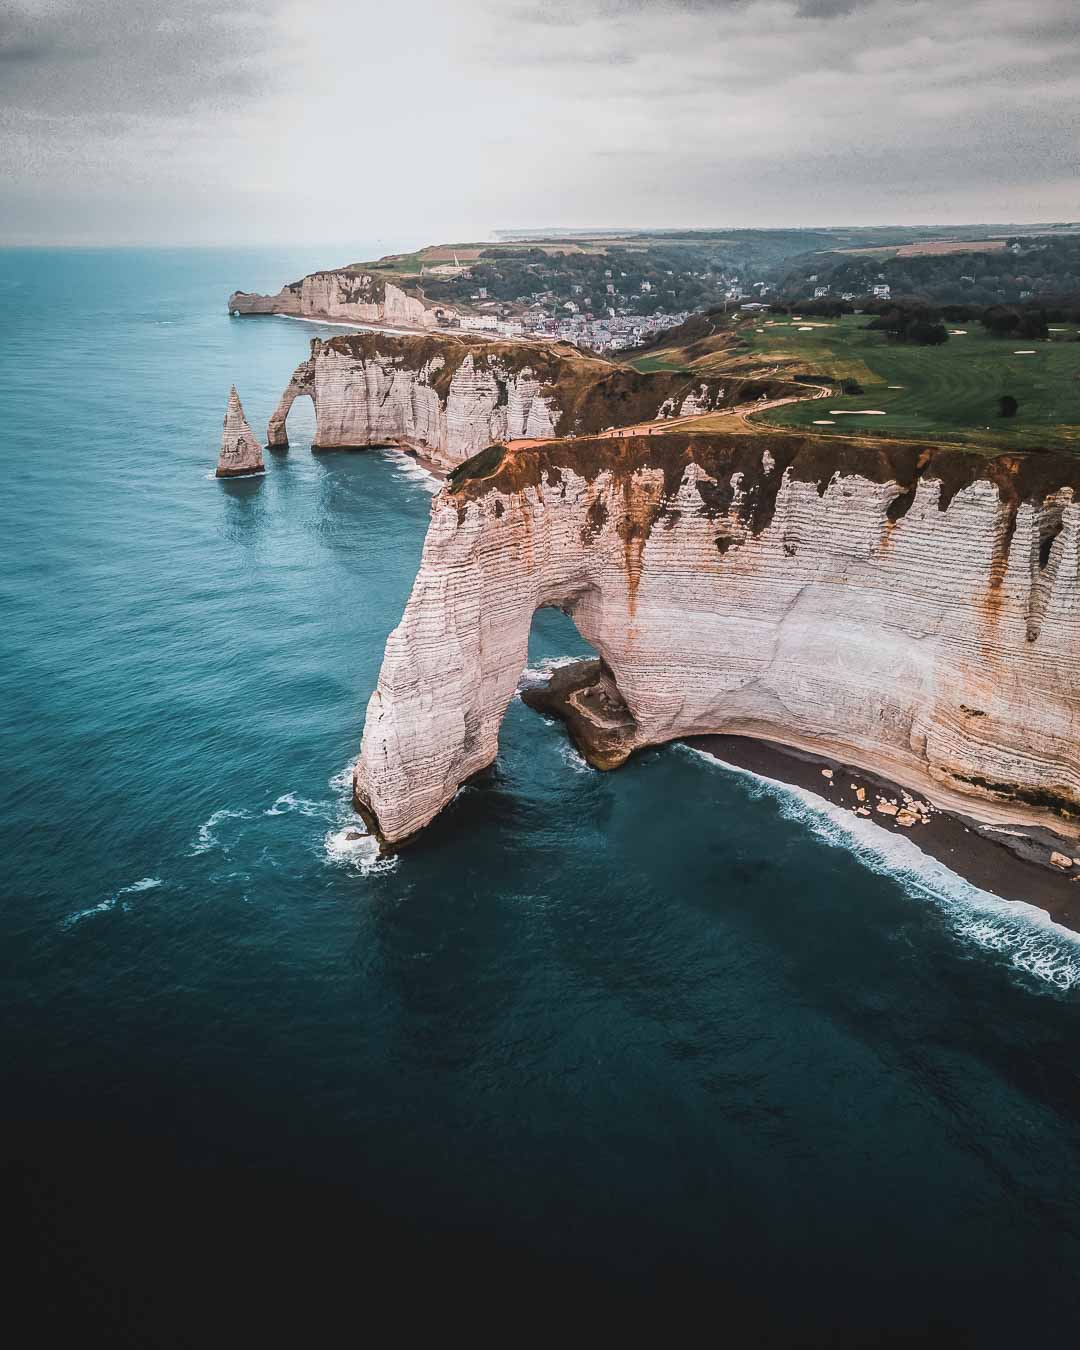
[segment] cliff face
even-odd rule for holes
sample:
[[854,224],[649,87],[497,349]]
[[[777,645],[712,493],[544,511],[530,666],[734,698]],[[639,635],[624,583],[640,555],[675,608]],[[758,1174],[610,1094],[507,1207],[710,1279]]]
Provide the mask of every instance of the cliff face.
[[228,477],[265,472],[261,446],[255,439],[243,411],[235,386],[231,390],[224,422],[220,454],[216,473],[216,477]]
[[415,328],[435,328],[439,310],[408,294],[401,288],[372,274],[341,270],[314,273],[284,287],[275,295],[263,295],[238,291],[231,295],[228,303],[230,312],[241,315],[274,314]]
[[311,341],[311,357],[296,370],[268,427],[268,443],[273,447],[287,447],[286,417],[295,397],[307,394],[315,401],[318,449],[398,444],[420,452],[446,467],[453,467],[496,441],[594,433],[608,426],[714,410],[770,392],[773,386],[764,381],[706,380],[665,372],[643,375],[560,343],[496,342],[446,335],[410,336],[364,333]]
[[497,753],[499,725],[523,669],[533,613],[545,604],[565,608],[601,658],[594,686],[571,694],[576,710],[597,728],[603,763],[615,765],[635,748],[693,734],[724,732],[763,737],[885,774],[942,805],[993,822],[1042,823],[1071,838],[1080,828],[1080,461],[1051,453],[988,458],[964,451],[849,443],[793,435],[693,436],[672,434],[619,440],[581,440],[507,452],[496,447],[464,467],[435,502],[421,567],[401,623],[389,637],[377,688],[371,698],[354,783],[356,801],[391,844],[419,831]]

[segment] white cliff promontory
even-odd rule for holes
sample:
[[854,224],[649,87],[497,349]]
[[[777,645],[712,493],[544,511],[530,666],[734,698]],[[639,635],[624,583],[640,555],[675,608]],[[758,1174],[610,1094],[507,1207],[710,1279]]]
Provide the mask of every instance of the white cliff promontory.
[[1054,453],[990,457],[963,450],[835,441],[778,432],[739,436],[668,434],[619,440],[583,439],[509,451],[496,446],[464,466],[435,501],[420,570],[401,622],[389,637],[377,688],[371,697],[354,782],[356,804],[391,845],[419,831],[451,800],[461,783],[495,760],[500,724],[523,670],[532,615],[541,606],[563,607],[601,658],[596,685],[570,694],[582,723],[591,726],[596,763],[612,767],[636,748],[694,734],[724,732],[764,738],[886,775],[940,805],[989,822],[1048,826],[1067,840],[1080,836],[1080,462]]
[[770,392],[775,382],[692,378],[668,371],[643,374],[563,344],[495,341],[447,335],[400,336],[367,332],[311,341],[311,357],[297,368],[268,426],[268,444],[274,449],[288,446],[286,419],[295,397],[306,395],[314,400],[317,423],[315,449],[395,444],[416,451],[445,467],[453,467],[494,442],[594,433],[614,423],[625,425],[689,411],[709,411]]
[[272,314],[368,324],[386,324],[395,327],[429,329],[454,316],[454,312],[443,306],[431,306],[393,283],[372,273],[350,269],[340,269],[313,273],[284,287],[275,296],[238,291],[229,296],[228,306],[231,313],[238,316]]
[[216,477],[229,477],[265,472],[261,446],[254,437],[243,411],[241,403],[234,384],[230,391],[227,410],[224,420],[221,447],[216,473]]

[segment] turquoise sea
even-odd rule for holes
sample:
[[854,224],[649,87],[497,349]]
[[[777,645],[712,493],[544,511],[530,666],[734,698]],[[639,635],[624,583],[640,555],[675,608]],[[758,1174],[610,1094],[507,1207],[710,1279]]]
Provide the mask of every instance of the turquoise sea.
[[[310,455],[311,404],[295,405],[289,454],[269,456],[266,477],[221,484],[211,477],[231,381],[258,435],[317,326],[278,318],[231,320],[224,305],[230,289],[271,290],[317,266],[374,251],[362,242],[340,251],[12,251],[0,253],[0,493],[4,880],[0,918],[4,1212],[13,1289],[30,1297],[39,1336],[72,1314],[84,1345],[212,1345],[205,1318],[246,1345],[253,1315],[301,1310],[314,1345],[329,1308],[352,1310],[358,1336],[373,1305],[483,1310],[512,1291],[526,1320],[570,1293],[600,1294],[608,1310],[664,1298],[670,1316],[707,1308],[731,1345],[1072,1344],[1080,1327],[1080,943],[1033,911],[992,901],[891,835],[835,818],[805,795],[723,768],[682,746],[646,753],[612,776],[587,770],[558,728],[513,703],[493,775],[463,792],[417,847],[389,863],[341,847],[351,765],[386,637],[400,616],[419,558],[434,483],[396,451]],[[586,650],[566,618],[543,612],[535,621],[530,666]]]

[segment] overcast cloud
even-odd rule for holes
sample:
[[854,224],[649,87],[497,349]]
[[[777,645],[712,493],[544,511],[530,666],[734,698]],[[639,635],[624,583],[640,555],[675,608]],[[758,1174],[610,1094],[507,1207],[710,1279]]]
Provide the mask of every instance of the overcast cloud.
[[1080,218],[1077,166],[1080,95],[1080,5],[1066,0],[613,0],[235,0],[103,0],[0,0],[0,242],[296,242],[401,235],[459,238],[517,226],[802,224],[1059,220]]

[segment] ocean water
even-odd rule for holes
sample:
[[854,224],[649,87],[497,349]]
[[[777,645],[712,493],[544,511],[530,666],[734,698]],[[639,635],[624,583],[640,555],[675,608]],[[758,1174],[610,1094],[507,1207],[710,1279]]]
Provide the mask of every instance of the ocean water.
[[[234,380],[257,435],[317,326],[279,319],[230,320],[224,302],[231,288],[270,289],[329,260],[315,252],[131,251],[0,252],[0,409],[5,469],[0,498],[4,883],[0,916],[5,1213],[42,1321],[76,1310],[83,1344],[210,1343],[194,1332],[204,1303],[276,1310],[286,1289],[357,1307],[398,1285],[484,1306],[510,1288],[542,1307],[570,1289],[622,1300],[702,1296],[729,1328],[747,1319],[741,1344],[1016,1343],[1017,1337],[1076,1337],[1080,1259],[1080,945],[1037,911],[994,901],[901,841],[797,791],[722,767],[683,746],[646,753],[612,776],[589,771],[555,727],[514,701],[490,778],[464,790],[417,847],[389,862],[347,843],[348,775],[387,635],[400,616],[419,558],[434,483],[395,451],[310,455],[311,404],[295,405],[289,454],[269,456],[266,477],[223,484],[211,479],[228,388]],[[542,612],[533,626],[531,669],[586,649],[564,616]]]

